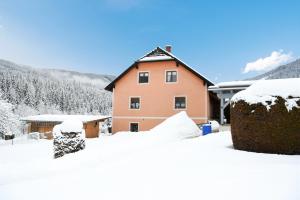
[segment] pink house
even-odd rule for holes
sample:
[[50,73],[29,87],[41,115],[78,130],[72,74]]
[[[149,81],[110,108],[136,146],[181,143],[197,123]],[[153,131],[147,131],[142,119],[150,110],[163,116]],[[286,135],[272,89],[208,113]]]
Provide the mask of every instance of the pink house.
[[213,83],[190,67],[171,53],[171,46],[167,46],[165,50],[158,47],[135,62],[105,88],[107,90],[113,92],[112,132],[125,131],[140,131],[149,130],[167,118],[183,110],[198,124],[206,123],[208,119],[212,118],[214,114],[213,105],[218,105],[216,96],[208,91],[208,86],[214,85]]

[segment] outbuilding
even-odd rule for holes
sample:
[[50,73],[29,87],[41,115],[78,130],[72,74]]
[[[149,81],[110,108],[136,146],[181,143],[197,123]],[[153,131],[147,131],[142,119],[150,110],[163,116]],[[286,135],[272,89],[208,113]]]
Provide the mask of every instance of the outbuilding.
[[74,119],[82,121],[85,132],[87,138],[94,138],[99,136],[99,133],[101,125],[104,121],[112,117],[108,116],[96,115],[56,115],[46,114],[44,115],[38,115],[25,117],[21,119],[21,120],[26,122],[27,126],[27,131],[28,133],[35,132],[43,133],[46,138],[48,139],[52,139],[53,137],[52,131],[54,126],[61,123],[66,120],[69,119]]

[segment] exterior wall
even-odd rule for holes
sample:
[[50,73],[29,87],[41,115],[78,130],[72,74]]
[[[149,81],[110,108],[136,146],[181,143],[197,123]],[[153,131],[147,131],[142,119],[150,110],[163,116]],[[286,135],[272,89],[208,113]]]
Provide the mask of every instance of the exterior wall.
[[[47,133],[44,135],[48,138],[46,139],[51,139],[53,138],[52,131],[54,126],[60,123],[40,123],[30,122],[28,128],[28,133],[32,132]],[[99,136],[99,126],[100,122],[96,121],[92,122],[89,122],[84,124],[84,128],[85,132],[87,138],[94,138]]]
[[84,125],[85,133],[87,138],[94,138],[99,136],[99,122],[90,122],[85,124]]
[[[159,61],[157,62],[151,62],[139,63],[137,68],[133,68],[124,76],[116,82],[113,94],[113,133],[120,131],[129,131],[129,122],[139,122],[139,130],[141,131],[148,130],[161,122],[165,119],[183,110],[197,123],[206,123],[209,116],[209,96],[205,82],[181,65],[177,66],[175,61]],[[187,109],[175,109],[174,106],[175,96],[186,96]],[[176,83],[165,83],[166,70],[176,70],[178,75]],[[149,83],[145,84],[138,84],[138,72],[149,71]],[[129,106],[130,97],[140,97],[140,109],[136,110],[130,109]]]

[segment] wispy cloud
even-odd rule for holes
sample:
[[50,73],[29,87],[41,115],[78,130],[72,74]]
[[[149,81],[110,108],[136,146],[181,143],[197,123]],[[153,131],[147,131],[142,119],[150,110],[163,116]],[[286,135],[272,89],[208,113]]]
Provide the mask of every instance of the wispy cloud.
[[243,71],[243,73],[247,73],[251,71],[265,71],[270,70],[283,64],[285,64],[292,60],[293,58],[292,53],[284,53],[283,50],[278,50],[280,51],[273,51],[270,56],[264,57],[265,58],[260,58],[255,61],[247,63]]

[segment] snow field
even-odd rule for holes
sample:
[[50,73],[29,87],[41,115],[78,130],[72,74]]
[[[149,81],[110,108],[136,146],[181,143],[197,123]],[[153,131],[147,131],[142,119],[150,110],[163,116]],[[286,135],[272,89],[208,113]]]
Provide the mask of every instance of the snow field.
[[300,181],[300,156],[293,156],[262,154],[233,150],[230,133],[226,132],[181,140],[159,140],[156,135],[124,132],[110,136],[103,136],[97,139],[87,139],[86,149],[77,153],[67,155],[60,159],[52,159],[52,141],[42,140],[34,143],[0,146],[0,189],[1,199],[46,199],[144,199],[198,199],[202,198],[219,199],[300,199],[298,188]]

